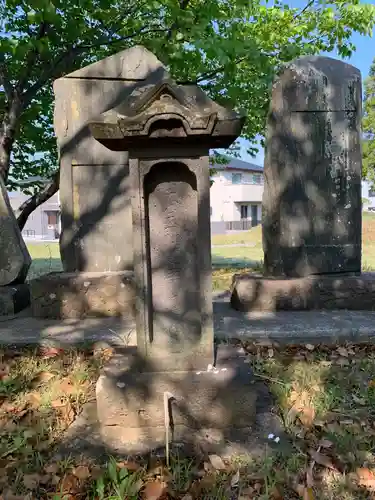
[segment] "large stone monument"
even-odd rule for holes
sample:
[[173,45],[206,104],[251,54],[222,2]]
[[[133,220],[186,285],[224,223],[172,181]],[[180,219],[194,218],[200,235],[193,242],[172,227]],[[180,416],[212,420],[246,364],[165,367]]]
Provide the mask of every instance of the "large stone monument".
[[0,175],[0,315],[10,315],[18,312],[29,304],[29,291],[28,286],[24,283],[31,263],[31,258],[24,242],[14,214],[10,204],[6,188]]
[[155,56],[142,47],[137,46],[118,53],[64,76],[54,82],[55,105],[54,114],[54,125],[60,157],[60,190],[62,230],[60,240],[60,250],[64,271],[39,278],[31,283],[32,307],[34,316],[52,318],[72,317],[76,318],[92,315],[110,316],[117,315],[127,316],[133,314],[134,290],[132,277],[133,261],[132,224],[128,154],[125,150],[113,151],[94,139],[89,131],[88,124],[93,117],[119,104],[138,84],[146,79],[154,83],[167,74],[165,69]]
[[357,69],[346,63],[326,57],[303,57],[288,65],[277,78],[273,86],[268,120],[264,169],[263,224],[264,276],[234,276],[232,305],[240,310],[263,309],[300,309],[323,308],[373,309],[375,305],[375,286],[372,274],[357,276],[361,271],[361,219],[362,215],[361,196],[361,75]]
[[[134,279],[137,293],[136,310],[137,352],[129,358],[121,357],[99,379],[97,389],[98,414],[105,443],[124,450],[154,447],[165,442],[165,432],[172,418],[175,438],[192,440],[204,429],[213,432],[224,442],[226,433],[234,427],[247,429],[251,426],[255,410],[255,394],[246,365],[218,364],[214,369],[214,348],[212,310],[209,187],[209,149],[213,147],[228,147],[239,135],[244,121],[241,116],[220,106],[211,100],[196,86],[180,86],[164,75],[156,83],[152,76],[134,86],[133,91],[118,104],[91,121],[89,126],[92,136],[104,147],[112,151],[129,151],[130,188],[132,203]],[[165,399],[173,407],[166,414]]]

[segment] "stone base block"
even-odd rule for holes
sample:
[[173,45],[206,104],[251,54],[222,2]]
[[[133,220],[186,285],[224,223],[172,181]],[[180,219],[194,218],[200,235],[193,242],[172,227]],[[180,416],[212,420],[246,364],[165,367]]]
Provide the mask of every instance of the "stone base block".
[[18,284],[20,285],[8,286],[0,287],[0,315],[13,315],[19,312],[29,306],[30,302],[30,292],[28,284]]
[[126,368],[122,371],[116,362],[116,368],[109,366],[98,380],[96,390],[98,417],[100,423],[102,439],[105,445],[125,453],[142,453],[165,445],[166,427],[170,429],[170,440],[174,441],[201,444],[203,439],[216,445],[223,444],[237,434],[241,441],[244,433],[248,434],[255,421],[256,414],[257,390],[249,366],[242,358],[219,361],[213,370],[198,372],[156,372],[142,373],[133,368],[138,365],[135,354],[133,361],[125,360]]
[[32,313],[34,317],[59,319],[66,318],[83,318],[89,316],[107,317],[112,316],[120,316],[134,318],[135,296],[133,272],[83,273],[63,273],[52,273],[33,280],[30,283]]
[[232,283],[231,305],[234,309],[245,312],[258,311],[301,310],[333,310],[338,309],[375,311],[375,273],[363,273],[358,275],[315,275],[299,278],[271,278],[248,274],[234,275]]

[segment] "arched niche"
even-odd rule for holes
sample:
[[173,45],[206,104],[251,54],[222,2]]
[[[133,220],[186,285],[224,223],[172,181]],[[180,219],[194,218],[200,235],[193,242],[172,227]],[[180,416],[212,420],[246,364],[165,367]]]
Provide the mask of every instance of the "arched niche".
[[149,342],[167,343],[169,348],[181,350],[181,344],[194,344],[200,340],[201,328],[199,255],[198,220],[198,193],[196,175],[182,162],[173,161],[165,162],[154,164],[144,178],[145,226],[147,265],[147,282],[152,306],[149,310]]

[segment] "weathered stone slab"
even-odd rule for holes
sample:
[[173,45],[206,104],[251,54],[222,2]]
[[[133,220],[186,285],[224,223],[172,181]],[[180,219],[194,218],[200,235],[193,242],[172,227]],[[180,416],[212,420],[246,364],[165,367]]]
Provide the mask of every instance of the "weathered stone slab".
[[134,88],[139,82],[148,78],[155,81],[167,74],[165,68],[155,56],[142,47],[133,47],[67,75],[54,82],[55,105],[54,114],[54,124],[60,155],[60,190],[62,231],[61,238],[61,253],[64,270],[68,272],[82,271],[95,272],[131,270],[133,265],[131,208],[128,161],[127,151],[111,151],[93,138],[86,124],[95,116],[119,104]]
[[133,272],[101,273],[52,273],[30,281],[31,304],[33,316],[39,318],[83,318],[87,316],[121,316],[134,319],[135,292]]
[[0,176],[0,286],[4,286],[14,284],[23,283],[26,278],[31,262],[31,258],[24,242],[11,206],[9,200],[4,183]]
[[12,285],[0,287],[0,316],[14,315],[29,306],[30,302],[30,295],[29,286],[26,284],[20,284],[16,285]]
[[201,445],[209,435],[222,445],[234,430],[241,431],[248,435],[256,417],[258,387],[254,382],[249,365],[245,363],[245,356],[238,356],[220,360],[215,368],[194,372],[176,371],[152,373],[152,367],[146,368],[135,352],[127,358],[121,355],[112,358],[97,383],[96,393],[98,414],[103,442],[113,449],[121,449],[128,452],[143,451],[165,445],[166,430],[164,402],[169,410],[169,417],[173,422],[173,429],[170,434],[174,441],[191,442]]
[[264,266],[266,275],[299,277],[311,274],[361,272],[361,132],[361,76],[359,70],[343,62],[325,57],[303,57],[288,65],[274,83],[268,121],[264,170],[265,179],[263,201],[263,232]]
[[248,274],[234,275],[232,285],[231,304],[234,309],[245,312],[256,311],[301,310],[333,310],[338,309],[375,311],[375,273],[363,273],[359,275],[319,275],[285,279],[269,278]]

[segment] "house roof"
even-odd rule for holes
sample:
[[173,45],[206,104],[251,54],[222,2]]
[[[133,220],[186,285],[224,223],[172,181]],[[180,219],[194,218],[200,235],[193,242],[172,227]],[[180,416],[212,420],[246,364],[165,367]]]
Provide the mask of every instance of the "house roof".
[[257,165],[252,163],[246,162],[237,158],[226,157],[229,161],[229,163],[225,164],[215,164],[215,169],[218,170],[238,170],[245,171],[262,172],[263,170],[263,166]]

